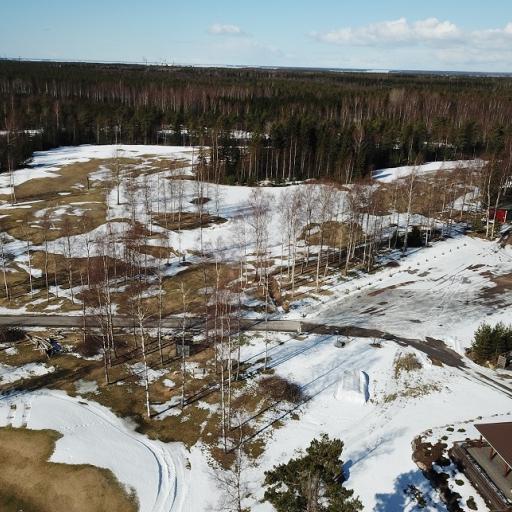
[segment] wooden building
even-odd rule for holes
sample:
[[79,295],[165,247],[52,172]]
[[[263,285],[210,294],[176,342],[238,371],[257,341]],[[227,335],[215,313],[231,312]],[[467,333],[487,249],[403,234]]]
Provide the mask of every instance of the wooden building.
[[455,443],[452,452],[453,457],[469,479],[485,500],[493,512],[512,512],[512,422],[477,424],[474,426],[480,434],[480,440],[467,440],[463,442]]
[[512,222],[512,202],[508,202],[500,204],[497,208],[491,207],[488,210],[488,216],[490,220],[495,220],[501,224],[508,222]]
[[501,369],[507,369],[511,367],[512,365],[512,351],[510,351],[499,355],[497,363],[497,367]]

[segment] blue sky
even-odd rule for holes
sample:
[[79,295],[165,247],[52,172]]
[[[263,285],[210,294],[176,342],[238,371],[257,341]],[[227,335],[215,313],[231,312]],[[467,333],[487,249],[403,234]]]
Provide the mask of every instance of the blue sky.
[[512,0],[434,0],[419,2],[412,0],[272,0],[245,1],[217,0],[176,1],[172,0],[123,1],[115,0],[25,0],[21,2],[0,0],[0,57],[8,57],[121,61],[142,61],[196,64],[266,65],[395,69],[444,69],[482,71],[512,71]]

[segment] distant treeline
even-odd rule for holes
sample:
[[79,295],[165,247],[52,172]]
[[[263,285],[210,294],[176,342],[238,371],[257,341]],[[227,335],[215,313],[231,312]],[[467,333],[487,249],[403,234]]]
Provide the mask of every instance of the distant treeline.
[[434,160],[467,158],[498,154],[508,147],[512,132],[512,78],[348,73],[288,70],[194,68],[186,67],[2,61],[0,65],[0,163],[2,171],[19,166],[35,151],[64,145],[125,143],[142,144],[206,145],[210,147],[209,171],[216,180],[245,183],[267,178],[275,181],[325,177],[346,181],[368,176],[372,169]]

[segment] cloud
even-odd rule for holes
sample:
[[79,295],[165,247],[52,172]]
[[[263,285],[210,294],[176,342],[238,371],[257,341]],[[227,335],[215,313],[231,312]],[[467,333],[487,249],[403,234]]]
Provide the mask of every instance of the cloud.
[[504,28],[466,31],[460,28],[455,24],[447,20],[443,21],[433,17],[413,22],[409,22],[405,17],[394,20],[377,22],[358,27],[346,27],[325,32],[315,32],[311,34],[316,39],[325,43],[348,46],[386,46],[416,45],[446,48],[484,46],[488,48],[505,48],[512,43],[512,23],[508,23]]
[[208,30],[210,34],[215,35],[228,35],[233,36],[244,35],[244,33],[239,26],[231,24],[223,24],[215,23],[210,26]]

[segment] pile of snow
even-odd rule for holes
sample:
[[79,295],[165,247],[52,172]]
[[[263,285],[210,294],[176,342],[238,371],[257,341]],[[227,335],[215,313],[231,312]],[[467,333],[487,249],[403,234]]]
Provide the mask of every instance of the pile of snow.
[[430,174],[440,171],[452,171],[458,169],[477,169],[482,167],[485,162],[479,158],[474,160],[444,161],[430,163],[414,166],[404,166],[392,168],[388,168],[377,170],[372,173],[372,178],[383,183],[390,183],[398,179],[407,177],[414,173],[416,176]]
[[339,381],[335,392],[334,397],[336,400],[362,404],[366,403],[369,397],[368,386],[369,380],[366,372],[355,370],[346,370]]

